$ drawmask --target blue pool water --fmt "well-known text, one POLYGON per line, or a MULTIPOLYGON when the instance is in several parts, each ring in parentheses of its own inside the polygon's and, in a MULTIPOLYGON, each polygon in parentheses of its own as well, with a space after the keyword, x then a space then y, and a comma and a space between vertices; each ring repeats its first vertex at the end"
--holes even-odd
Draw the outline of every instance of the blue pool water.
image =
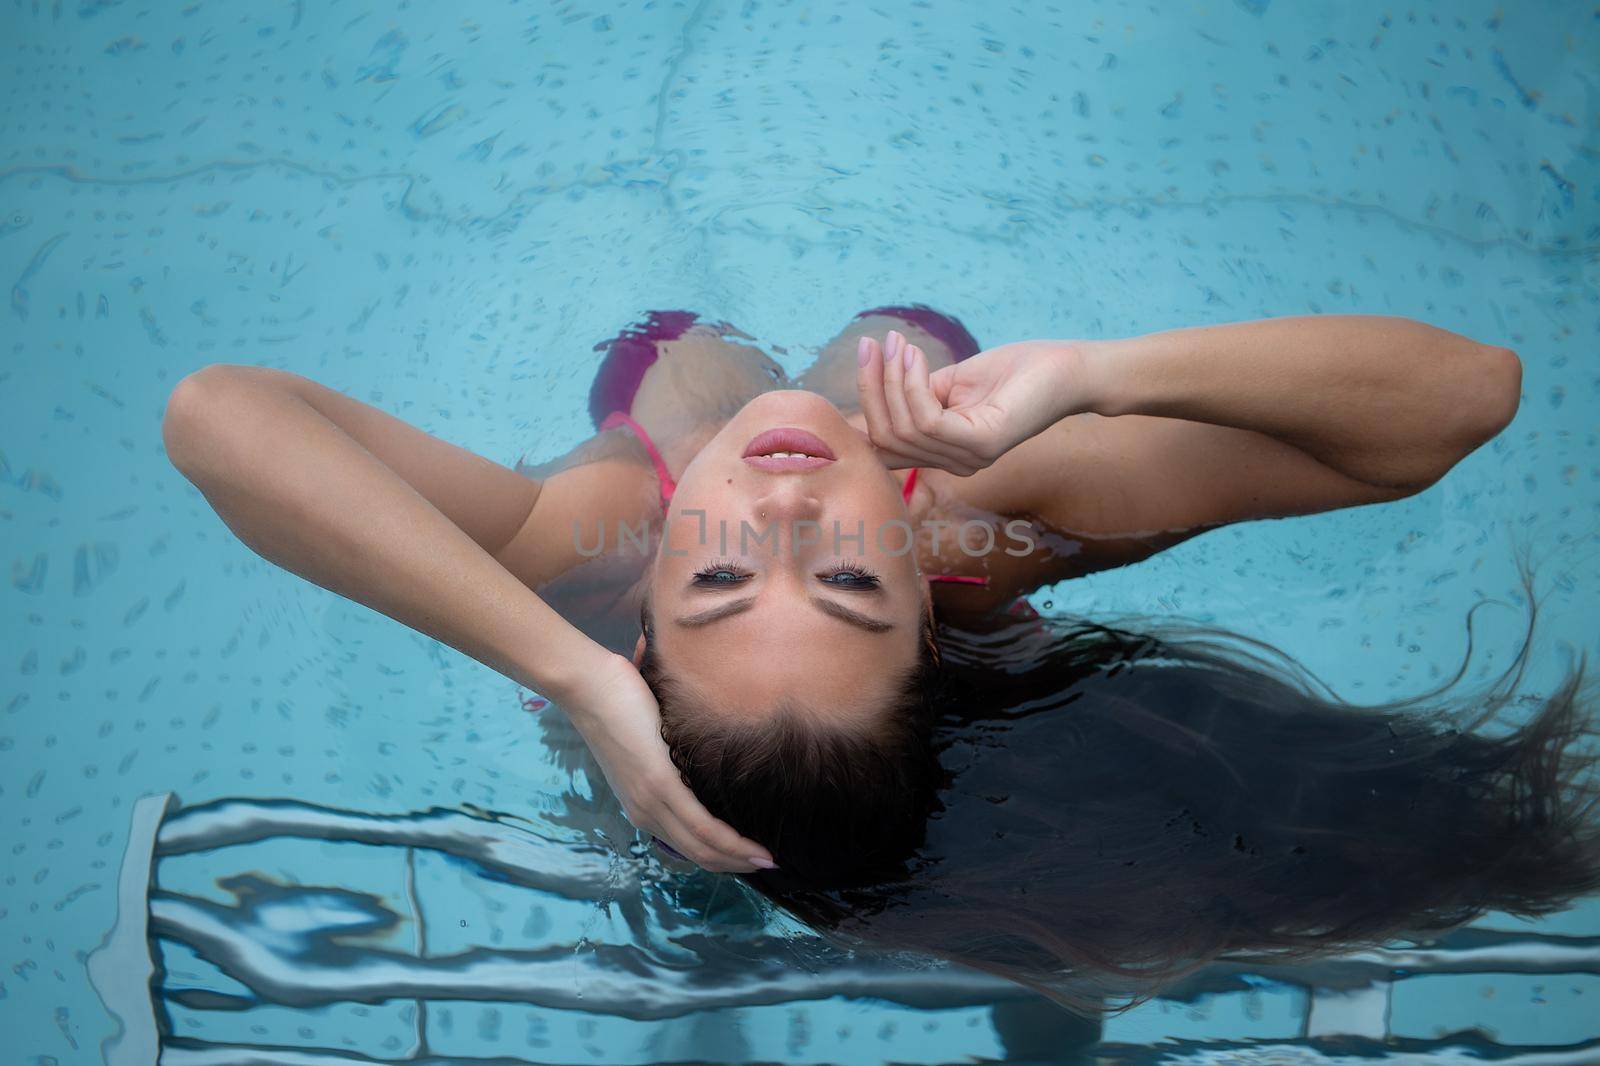
MULTIPOLYGON (((920 299, 960 315, 984 343, 1042 335, 1100 337, 1286 313, 1406 314, 1520 351, 1525 400, 1513 426, 1425 493, 1394 504, 1219 530, 1134 567, 1039 592, 1042 611, 1179 613, 1273 641, 1357 702, 1419 692, 1452 673, 1466 649, 1465 610, 1483 596, 1506 602, 1477 615, 1474 679, 1504 667, 1525 618, 1510 554, 1514 537, 1547 561, 1531 691, 1596 642, 1600 504, 1600 20, 1582 3, 850 3, 126 3, 110 0, 12 0, 0 10, 0 281, 0 533, 11 578, 0 590, 0 1057, 7 1063, 137 1062, 160 1042, 165 1063, 393 1061, 927 1063, 1071 1056, 1071 1028, 1037 1001, 957 974, 828 957, 801 928, 755 906, 730 879, 666 872, 635 838, 557 717, 524 714, 516 686, 454 652, 266 564, 239 543, 164 459, 158 421, 176 380, 207 362, 261 363, 303 373, 503 462, 558 455, 584 436, 595 343, 648 308, 686 307, 735 322, 795 373, 857 308, 920 299)), ((1231 976, 1108 1020, 1096 1052, 1104 1062, 1312 1062, 1348 1055, 1600 1062, 1600 908, 1590 903, 1536 924, 1490 914, 1438 951, 1303 972, 1231 976)))

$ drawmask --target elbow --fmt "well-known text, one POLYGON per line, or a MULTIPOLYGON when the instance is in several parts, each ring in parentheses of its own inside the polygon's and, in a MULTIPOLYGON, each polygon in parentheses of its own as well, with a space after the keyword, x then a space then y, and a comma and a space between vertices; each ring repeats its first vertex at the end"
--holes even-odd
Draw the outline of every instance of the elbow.
POLYGON ((1483 402, 1478 428, 1479 443, 1492 439, 1511 424, 1520 406, 1522 391, 1522 363, 1516 352, 1506 347, 1486 346, 1483 351, 1485 367, 1481 377, 1483 402))
POLYGON ((1520 406, 1522 391, 1522 363, 1516 352, 1506 347, 1482 345, 1477 350, 1475 363, 1470 370, 1472 384, 1461 402, 1455 432, 1448 438, 1453 452, 1449 467, 1501 434, 1514 420, 1520 406))
POLYGON ((1470 358, 1474 361, 1462 371, 1469 375, 1470 388, 1458 390, 1448 420, 1430 435, 1430 447, 1417 455, 1415 467, 1405 476, 1374 484, 1386 484, 1407 495, 1418 493, 1432 486, 1467 456, 1502 433, 1513 421, 1520 406, 1522 390, 1522 363, 1516 352, 1508 348, 1479 344, 1470 358))
POLYGON ((161 423, 163 443, 169 462, 193 481, 205 458, 217 451, 217 441, 238 413, 236 409, 240 383, 259 368, 218 363, 205 366, 188 374, 179 381, 168 397, 161 423))
POLYGON ((168 397, 161 423, 163 444, 169 461, 188 476, 193 468, 197 457, 203 448, 202 444, 218 378, 226 373, 226 365, 212 364, 190 373, 180 380, 168 397))

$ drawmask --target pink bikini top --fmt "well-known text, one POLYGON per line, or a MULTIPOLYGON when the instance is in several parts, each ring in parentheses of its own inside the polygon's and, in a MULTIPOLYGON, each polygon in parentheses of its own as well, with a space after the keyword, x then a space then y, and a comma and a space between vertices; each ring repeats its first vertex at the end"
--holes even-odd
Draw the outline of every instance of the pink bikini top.
POLYGON ((676 488, 676 484, 669 471, 659 451, 644 428, 629 415, 621 411, 614 411, 602 421, 599 428, 602 432, 621 426, 627 427, 645 448, 658 479, 660 498, 663 510, 666 511, 676 488))
MULTIPOLYGON (((658 479, 660 498, 663 510, 667 510, 676 488, 676 483, 658 449, 645 429, 629 415, 616 410, 604 419, 599 427, 603 432, 621 426, 627 428, 645 448, 658 479)), ((988 586, 988 579, 980 576, 946 575, 926 575, 926 581, 988 586)), ((918 479, 919 468, 912 467, 902 489, 903 498, 908 504, 918 479)))
MULTIPOLYGON (((987 587, 989 583, 988 578, 979 576, 947 575, 936 574, 925 576, 925 581, 973 585, 987 587)), ((912 467, 903 485, 902 492, 904 500, 908 505, 917 482, 920 468, 912 467)))

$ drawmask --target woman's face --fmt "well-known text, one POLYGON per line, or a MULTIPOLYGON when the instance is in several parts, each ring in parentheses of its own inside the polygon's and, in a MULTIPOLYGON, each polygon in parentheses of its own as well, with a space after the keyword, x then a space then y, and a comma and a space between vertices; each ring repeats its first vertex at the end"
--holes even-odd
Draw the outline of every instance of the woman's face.
POLYGON ((915 542, 899 485, 866 439, 820 394, 780 390, 753 398, 698 454, 678 481, 649 587, 655 652, 672 676, 716 712, 759 715, 786 703, 842 721, 857 717, 864 722, 889 699, 917 658, 929 599, 917 568, 915 542))

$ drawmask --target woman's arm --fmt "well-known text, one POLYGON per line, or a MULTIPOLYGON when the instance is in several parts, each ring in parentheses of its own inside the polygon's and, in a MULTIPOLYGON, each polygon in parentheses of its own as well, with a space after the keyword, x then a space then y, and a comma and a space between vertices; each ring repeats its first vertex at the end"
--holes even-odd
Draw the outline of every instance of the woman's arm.
POLYGON ((655 833, 705 868, 747 872, 771 858, 763 849, 708 813, 678 776, 660 734, 657 704, 631 663, 596 644, 559 615, 493 556, 517 539, 540 498, 540 486, 505 467, 427 434, 383 412, 297 375, 250 366, 212 365, 185 377, 171 395, 162 424, 169 457, 245 544, 271 562, 441 641, 560 704, 582 734, 635 826, 655 833))
POLYGON ((1414 490, 1432 484, 1462 458, 1508 425, 1519 406, 1522 364, 1514 352, 1406 318, 1366 315, 1326 315, 1284 318, 1172 330, 1124 340, 1076 342, 1080 367, 1075 396, 1063 397, 1065 412, 1089 411, 1106 417, 1144 414, 1255 431, 1294 446, 1335 471, 1375 486, 1414 490))
POLYGON ((924 354, 892 332, 886 345, 864 340, 858 385, 872 438, 892 465, 928 465, 967 476, 952 486, 965 504, 1003 515, 1024 515, 1073 538, 1078 547, 1061 564, 1065 578, 1134 562, 1206 530, 1237 521, 1298 515, 1395 500, 1421 491, 1510 423, 1520 400, 1520 362, 1513 352, 1410 320, 1369 316, 1318 316, 1185 329, 1114 341, 1028 341, 1000 346, 929 375, 924 354))
POLYGON ((373 608, 560 702, 608 657, 491 557, 516 534, 538 499, 538 486, 528 479, 303 377, 260 367, 216 365, 189 375, 173 390, 162 425, 169 459, 201 491, 233 533, 258 554, 316 584, 373 608))

